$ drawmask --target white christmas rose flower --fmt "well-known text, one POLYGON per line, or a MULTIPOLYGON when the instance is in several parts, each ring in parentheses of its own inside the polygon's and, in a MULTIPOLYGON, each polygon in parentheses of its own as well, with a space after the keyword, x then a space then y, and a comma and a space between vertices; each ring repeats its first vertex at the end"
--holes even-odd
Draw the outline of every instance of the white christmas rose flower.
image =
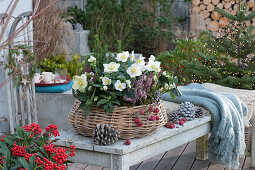
POLYGON ((151 60, 150 60, 148 64, 146 66, 147 70, 150 71, 160 72, 161 71, 160 64, 162 64, 158 61, 155 61, 155 62, 151 60))
POLYGON ((146 57, 144 57, 141 55, 140 54, 139 59, 138 57, 135 61, 135 63, 141 66, 144 66, 145 64, 145 60, 144 62, 145 58, 146 57))
POLYGON ((163 71, 162 75, 167 76, 167 75, 166 71, 163 71))
POLYGON ((155 61, 155 56, 151 55, 150 56, 149 61, 152 60, 150 61, 155 61))
POLYGON ((81 76, 74 76, 73 80, 73 84, 72 88, 76 90, 79 90, 80 92, 84 92, 86 87, 88 86, 88 83, 86 74, 82 74, 81 76))
POLYGON ((120 79, 119 81, 118 79, 114 85, 116 90, 123 91, 126 87, 126 83, 121 83, 120 79))
POLYGON ((129 56, 129 52, 127 50, 126 52, 118 53, 116 59, 117 61, 126 62, 129 56))
POLYGON ((120 67, 120 64, 119 64, 115 62, 111 62, 108 64, 103 64, 104 68, 104 72, 110 73, 115 72, 117 72, 119 67, 120 67))
POLYGON ((127 72, 130 76, 131 78, 135 78, 134 77, 142 75, 142 72, 140 68, 140 65, 136 64, 132 64, 127 70, 127 72))
POLYGON ((170 87, 167 83, 164 85, 164 87, 167 91, 170 87))
POLYGON ((133 50, 130 56, 130 60, 133 61, 134 61, 135 57, 134 55, 134 51, 133 50))
POLYGON ((105 91, 109 88, 107 86, 103 86, 103 88, 105 91))
POLYGON ((96 58, 91 55, 90 54, 90 59, 89 57, 88 62, 92 62, 96 61, 96 58))
POLYGON ((101 78, 104 86, 106 85, 110 85, 111 83, 111 79, 110 79, 107 77, 103 77, 101 78))
POLYGON ((127 83, 128 88, 131 88, 131 81, 130 80, 126 80, 126 85, 127 83))

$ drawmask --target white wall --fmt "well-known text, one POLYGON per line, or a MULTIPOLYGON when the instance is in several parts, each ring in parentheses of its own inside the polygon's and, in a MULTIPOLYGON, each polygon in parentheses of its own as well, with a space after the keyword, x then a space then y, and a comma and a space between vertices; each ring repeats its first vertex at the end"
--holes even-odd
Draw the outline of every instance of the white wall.
MULTIPOLYGON (((17 5, 13 14, 14 17, 16 17, 22 13, 27 11, 31 11, 32 9, 32 0, 19 0, 18 4, 17 5)), ((6 88, 5 86, 1 88, 0 89, 0 117, 6 116, 8 115, 7 102, 6 92, 6 88)), ((11 0, 0 0, 0 13, 5 13, 6 10, 11 0)), ((4 72, 3 66, 0 66, 0 83, 2 83, 6 78, 4 72)), ((8 129, 8 124, 3 122, 0 122, 0 132, 3 131, 7 131, 8 129)), ((12 22, 15 20, 13 19, 12 19, 7 28, 7 31, 5 37, 6 39, 9 34, 10 29, 12 22)))

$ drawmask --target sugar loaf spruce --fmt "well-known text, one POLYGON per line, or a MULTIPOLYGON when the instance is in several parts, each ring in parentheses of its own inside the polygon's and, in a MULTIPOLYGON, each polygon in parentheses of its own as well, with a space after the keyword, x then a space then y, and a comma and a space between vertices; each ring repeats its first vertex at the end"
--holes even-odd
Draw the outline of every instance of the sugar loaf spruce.
POLYGON ((194 106, 191 102, 186 101, 182 103, 181 103, 177 111, 178 113, 180 118, 186 118, 187 121, 193 120, 195 117, 195 110, 194 106))
POLYGON ((96 145, 110 145, 118 141, 119 133, 118 129, 116 128, 112 128, 112 126, 107 124, 97 124, 93 132, 92 136, 96 145))

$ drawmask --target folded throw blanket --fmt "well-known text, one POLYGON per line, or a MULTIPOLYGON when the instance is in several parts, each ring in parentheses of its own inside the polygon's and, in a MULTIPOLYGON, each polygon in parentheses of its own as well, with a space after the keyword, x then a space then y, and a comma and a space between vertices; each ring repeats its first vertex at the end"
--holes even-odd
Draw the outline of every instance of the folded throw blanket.
POLYGON ((201 106, 209 110, 212 116, 213 120, 213 124, 210 138, 209 139, 209 148, 208 153, 211 160, 219 162, 231 168, 238 168, 239 164, 239 157, 243 157, 245 152, 244 129, 243 117, 247 115, 248 110, 244 103, 234 94, 229 94, 225 93, 215 92, 206 88, 200 84, 194 83, 187 86, 180 86, 179 89, 182 95, 180 97, 176 97, 172 100, 168 92, 162 95, 163 100, 173 101, 180 103, 185 101, 189 101, 196 105, 201 106))

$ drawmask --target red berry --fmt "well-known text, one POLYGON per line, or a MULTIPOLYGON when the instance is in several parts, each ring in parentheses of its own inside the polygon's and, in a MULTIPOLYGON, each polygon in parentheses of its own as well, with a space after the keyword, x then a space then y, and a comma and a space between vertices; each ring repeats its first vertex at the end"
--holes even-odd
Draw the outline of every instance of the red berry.
POLYGON ((181 119, 179 122, 179 125, 183 125, 184 123, 183 119, 182 121, 181 119))
POLYGON ((5 158, 5 156, 2 157, 5 158))
POLYGON ((139 127, 140 127, 144 124, 142 122, 138 122, 137 125, 139 127))
POLYGON ((170 128, 170 127, 172 123, 170 122, 166 124, 166 127, 169 128, 170 128))
POLYGON ((186 118, 184 118, 181 120, 185 122, 184 123, 186 122, 186 118))
POLYGON ((159 108, 156 108, 155 111, 155 113, 159 113, 159 108))
POLYGON ((135 118, 135 122, 138 123, 140 122, 139 118, 135 118))
POLYGON ((175 125, 173 123, 170 127, 171 129, 175 128, 175 125))
POLYGON ((141 114, 144 114, 145 113, 144 110, 141 110, 141 114))
POLYGON ((131 143, 131 141, 130 140, 126 140, 124 144, 126 145, 130 145, 131 143))
POLYGON ((156 116, 156 120, 159 120, 159 116, 156 116))
POLYGON ((150 120, 154 121, 155 119, 156 121, 156 117, 155 116, 151 116, 150 120))
POLYGON ((153 111, 153 108, 151 107, 148 109, 151 111, 153 111))

